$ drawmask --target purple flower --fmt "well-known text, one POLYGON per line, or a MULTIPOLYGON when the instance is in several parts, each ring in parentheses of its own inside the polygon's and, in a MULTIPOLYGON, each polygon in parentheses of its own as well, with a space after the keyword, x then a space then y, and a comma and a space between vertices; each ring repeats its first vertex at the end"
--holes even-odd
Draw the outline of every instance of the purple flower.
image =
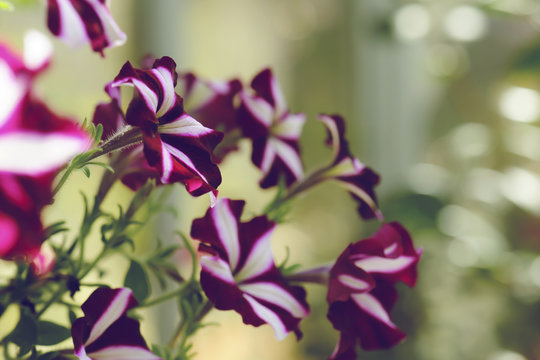
POLYGON ((202 254, 200 261, 202 268, 200 281, 204 292, 218 310, 234 310, 242 316, 244 323, 256 326, 268 323, 274 330, 277 339, 282 339, 293 330, 299 338, 302 334, 298 328, 299 321, 308 315, 309 308, 305 300, 306 293, 301 287, 289 285, 275 265, 270 244, 270 238, 276 225, 264 216, 255 217, 248 222, 239 222, 245 201, 220 199, 215 206, 207 211, 204 217, 194 220, 190 235, 201 242, 199 250, 202 254))
POLYGON ((225 133, 225 139, 220 145, 219 152, 214 153, 217 162, 221 162, 228 153, 237 149, 237 142, 240 138, 239 134, 240 130, 237 120, 237 109, 236 102, 237 96, 242 88, 242 84, 239 80, 235 79, 228 81, 217 81, 202 79, 191 73, 182 73, 179 79, 180 95, 183 97, 185 110, 205 126, 225 133))
POLYGON ((25 46, 24 57, 20 57, 4 45, 0 43, 0 121, 0 232, 2 236, 0 243, 0 258, 9 259, 24 257, 30 260, 37 255, 44 237, 40 214, 43 207, 51 202, 51 186, 55 172, 75 155, 86 150, 90 143, 87 134, 69 119, 56 115, 40 100, 34 97, 31 91, 33 80, 48 64, 51 49, 50 44, 43 35, 36 32, 29 32, 25 38, 25 46))
POLYGON ((400 224, 396 222, 385 224, 371 237, 348 246, 331 269, 327 299, 329 306, 328 317, 332 324, 340 333, 340 339, 331 359, 342 360, 356 360, 355 348, 357 341, 363 349, 369 350, 389 348, 401 341, 407 336, 391 321, 390 313, 397 299, 396 283, 401 281, 411 287, 415 285, 417 277, 416 267, 421 255, 421 250, 416 250, 409 234, 400 224))
POLYGON ((348 190, 353 198, 358 202, 358 213, 365 219, 370 219, 376 217, 382 220, 382 214, 378 208, 376 196, 374 189, 379 182, 379 176, 371 169, 352 156, 350 152, 348 142, 345 138, 345 123, 342 117, 338 115, 326 115, 322 114, 318 117, 327 128, 328 135, 327 140, 327 144, 333 148, 334 154, 334 158, 330 169, 324 173, 324 176, 331 180, 337 181, 340 185, 348 190))
POLYGON ((47 16, 47 24, 49 29, 55 36, 59 37, 65 42, 73 46, 79 46, 86 43, 90 43, 94 51, 99 52, 103 57, 103 50, 108 47, 118 46, 124 44, 126 40, 126 36, 120 29, 109 12, 107 0, 47 0, 48 7, 47 16))
POLYGON ((251 86, 255 92, 251 93, 245 90, 241 92, 241 105, 237 116, 245 136, 250 138, 253 144, 252 161, 263 173, 263 177, 259 184, 263 188, 268 188, 278 184, 280 178, 284 177, 287 186, 303 178, 303 167, 299 152, 298 141, 306 118, 304 114, 294 114, 290 113, 281 90, 277 81, 270 69, 265 69, 253 78, 251 86))
POLYGON ((183 182, 191 195, 198 196, 210 192, 212 201, 217 197, 217 188, 221 182, 221 177, 218 166, 212 162, 212 151, 222 139, 223 134, 206 127, 184 112, 182 104, 182 99, 175 91, 177 77, 175 61, 168 57, 164 57, 155 61, 152 69, 148 70, 134 69, 128 61, 113 82, 109 85, 111 89, 120 86, 126 85, 136 87, 136 94, 130 103, 126 112, 125 120, 129 125, 137 127, 142 131, 144 156, 150 166, 159 172, 159 180, 163 183, 183 182))
POLYGON ((125 312, 138 305, 130 289, 126 288, 113 289, 102 287, 94 291, 82 306, 84 317, 78 319, 73 323, 71 331, 74 345, 75 355, 82 360, 97 360, 101 359, 114 360, 136 359, 147 360, 161 359, 150 351, 139 330, 139 322, 127 316, 125 312))

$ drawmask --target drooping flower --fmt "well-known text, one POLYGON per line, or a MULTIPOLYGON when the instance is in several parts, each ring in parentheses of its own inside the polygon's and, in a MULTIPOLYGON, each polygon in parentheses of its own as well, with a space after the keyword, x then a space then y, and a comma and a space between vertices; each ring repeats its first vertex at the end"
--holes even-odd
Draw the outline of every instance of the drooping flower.
POLYGON ((138 305, 131 290, 127 288, 110 289, 105 287, 101 287, 94 291, 81 307, 84 313, 84 317, 78 319, 73 323, 71 331, 75 355, 81 360, 98 360, 102 359, 113 360, 139 359, 144 360, 156 360, 161 359, 150 351, 139 330, 139 322, 127 316, 127 311, 138 305))
POLYGON ((417 265, 422 251, 415 249, 411 238, 407 231, 397 222, 385 224, 371 237, 347 246, 330 271, 330 277, 327 298, 329 305, 328 317, 332 324, 340 333, 340 339, 330 359, 341 360, 356 360, 355 346, 358 342, 363 349, 369 350, 390 348, 403 340, 406 336, 391 320, 390 313, 397 299, 396 283, 401 281, 411 287, 415 285, 417 277, 417 265))
POLYGON ((239 200, 220 199, 215 206, 207 211, 204 217, 194 220, 190 234, 194 239, 202 241, 198 251, 202 254, 200 261, 202 267, 200 283, 205 293, 218 310, 234 310, 242 316, 244 323, 258 327, 266 323, 273 327, 277 339, 282 339, 293 330, 299 337, 301 334, 298 325, 301 319, 308 315, 309 308, 305 300, 306 293, 301 287, 289 285, 276 266, 273 259, 270 241, 275 225, 264 216, 255 217, 248 222, 239 222, 245 203, 239 200))
POLYGON ((56 115, 40 100, 35 97, 31 91, 34 78, 48 65, 51 48, 50 44, 44 36, 36 32, 29 32, 25 38, 25 49, 23 58, 4 45, 0 44, 0 117, 0 231, 3 235, 0 241, 0 258, 9 259, 24 257, 30 260, 37 254, 44 237, 40 214, 43 207, 51 202, 51 187, 55 171, 77 154, 86 150, 90 144, 87 134, 69 119, 56 115))
POLYGON ((228 81, 219 81, 202 79, 191 73, 182 73, 179 78, 179 82, 180 94, 184 101, 184 105, 186 112, 195 118, 205 126, 216 130, 221 131, 225 134, 225 138, 214 154, 216 161, 221 162, 228 153, 237 149, 237 143, 240 138, 241 133, 237 119, 237 106, 236 102, 237 96, 242 88, 242 84, 239 80, 235 79, 228 81))
POLYGON ((112 17, 109 11, 108 0, 47 0, 47 25, 52 34, 60 38, 65 42, 72 46, 79 46, 89 42, 93 50, 100 53, 103 57, 103 50, 108 47, 118 46, 124 44, 126 40, 126 35, 120 29, 112 17))
POLYGON ((298 142, 306 118, 304 114, 294 114, 290 113, 279 85, 270 69, 265 69, 255 76, 251 83, 253 94, 246 90, 241 92, 241 104, 238 115, 238 120, 245 136, 250 138, 253 146, 252 157, 252 162, 262 171, 263 177, 260 182, 261 188, 267 188, 278 184, 280 178, 284 177, 287 186, 303 178, 303 167, 299 152, 298 142))
POLYGON ((338 115, 327 115, 321 114, 318 118, 326 126, 328 134, 327 140, 327 144, 333 148, 334 154, 333 161, 329 169, 322 175, 328 179, 334 180, 349 191, 351 195, 358 203, 358 211, 362 218, 367 219, 377 218, 382 219, 382 214, 378 208, 376 196, 374 188, 379 182, 379 176, 370 168, 351 155, 349 148, 348 142, 345 137, 345 123, 343 118, 338 115))
POLYGON ((166 183, 180 182, 184 183, 189 193, 195 197, 210 192, 212 201, 217 197, 217 188, 221 182, 221 177, 219 169, 212 161, 212 151, 222 139, 223 134, 203 126, 196 120, 184 112, 181 98, 175 91, 177 79, 176 66, 175 62, 169 57, 164 57, 155 61, 152 69, 148 70, 134 69, 128 61, 122 68, 118 75, 110 85, 111 88, 127 85, 135 87, 136 93, 129 105, 124 119, 131 126, 141 129, 143 141, 143 151, 148 164, 159 172, 159 181, 166 183))

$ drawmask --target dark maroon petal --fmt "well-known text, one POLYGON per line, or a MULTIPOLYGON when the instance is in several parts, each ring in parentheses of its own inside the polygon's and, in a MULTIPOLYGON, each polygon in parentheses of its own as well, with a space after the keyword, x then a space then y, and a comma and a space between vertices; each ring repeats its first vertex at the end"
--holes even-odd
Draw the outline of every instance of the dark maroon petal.
POLYGON ((149 351, 146 343, 140 333, 138 321, 127 317, 126 312, 137 305, 136 301, 130 289, 125 288, 113 289, 102 287, 94 291, 81 307, 85 316, 76 320, 73 324, 71 331, 76 355, 81 359, 94 358, 109 358, 117 360, 138 357, 142 354, 145 359, 159 359, 149 351), (111 358, 110 351, 114 351, 115 356, 111 358))
POLYGON ((356 347, 356 341, 354 337, 344 333, 341 333, 338 342, 334 351, 330 357, 329 356, 329 360, 355 360, 357 359, 355 347, 356 347))
POLYGON ((48 0, 47 19, 47 25, 52 34, 59 37, 63 40, 71 45, 76 46, 89 42, 93 50, 103 55, 103 50, 108 47, 121 45, 125 42, 126 36, 120 29, 110 14, 105 2, 101 1, 77 0, 48 0))
POLYGON ((346 127, 345 122, 342 116, 336 114, 330 115, 320 114, 318 117, 321 122, 326 126, 327 134, 326 144, 332 147, 334 151, 334 156, 333 165, 337 164, 344 159, 348 157, 352 157, 351 152, 350 154, 349 144, 345 136, 346 127))
POLYGON ((262 97, 265 100, 271 105, 275 108, 276 102, 275 102, 271 81, 272 83, 273 75, 271 69, 267 68, 258 73, 251 82, 251 87, 254 89, 258 96, 262 97))
POLYGON ((381 218, 381 215, 377 207, 377 198, 375 192, 375 187, 380 183, 380 176, 368 167, 364 167, 357 172, 358 173, 342 176, 338 176, 336 179, 346 184, 352 197, 358 202, 358 207, 357 209, 362 218, 368 220, 374 218, 381 218))
POLYGON ((303 288, 289 285, 274 264, 269 240, 275 225, 264 216, 255 217, 248 222, 239 222, 244 205, 244 201, 234 201, 227 199, 220 199, 213 208, 209 209, 203 218, 195 219, 192 225, 191 236, 201 242, 199 249, 201 253, 201 285, 210 300, 221 310, 235 310, 242 316, 244 323, 258 326, 267 323, 272 326, 279 340, 292 331, 301 336, 298 326, 301 319, 309 313, 309 307, 305 300, 306 294, 303 288))

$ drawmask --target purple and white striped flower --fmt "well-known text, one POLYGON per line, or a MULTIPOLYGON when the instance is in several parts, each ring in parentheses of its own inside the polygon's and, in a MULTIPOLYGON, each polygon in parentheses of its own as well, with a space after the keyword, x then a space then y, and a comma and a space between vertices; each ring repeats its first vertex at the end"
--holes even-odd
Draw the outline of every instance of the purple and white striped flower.
POLYGON ((266 188, 277 185, 281 177, 284 177, 287 186, 303 178, 304 174, 298 142, 306 119, 305 114, 292 114, 289 110, 277 80, 273 75, 270 69, 265 69, 254 78, 251 84, 254 94, 247 91, 241 91, 241 104, 238 115, 238 120, 245 136, 250 138, 253 146, 252 155, 252 161, 264 174, 259 186, 266 188))
POLYGON ((175 62, 169 57, 164 57, 155 61, 151 70, 134 69, 129 62, 124 65, 116 78, 109 85, 111 89, 120 86, 133 86, 136 90, 136 94, 130 103, 126 112, 125 120, 129 125, 137 127, 142 131, 144 155, 149 165, 158 170, 160 182, 164 183, 183 182, 189 193, 195 197, 207 193, 211 193, 211 203, 217 196, 217 188, 221 182, 221 176, 218 166, 212 162, 212 152, 222 138, 223 134, 206 127, 184 112, 181 98, 175 91, 177 79, 176 66, 175 62))
POLYGON ((219 81, 203 79, 192 73, 182 73, 179 78, 179 82, 180 94, 184 101, 185 111, 195 118, 205 126, 225 133, 225 138, 218 148, 214 155, 217 162, 221 162, 227 154, 237 149, 237 143, 240 138, 241 132, 237 119, 237 96, 242 88, 242 84, 239 80, 235 79, 228 81, 219 81))
POLYGON ((340 339, 331 359, 340 360, 356 360, 356 342, 365 350, 383 349, 391 347, 403 340, 406 336, 391 320, 390 313, 397 299, 396 283, 401 281, 411 287, 415 285, 417 277, 417 265, 422 251, 415 249, 411 238, 407 231, 398 223, 393 222, 383 225, 372 237, 349 245, 340 256, 330 271, 330 277, 327 298, 329 305, 328 317, 332 324, 340 333, 340 339))
POLYGON ((102 287, 94 291, 81 307, 85 316, 76 320, 73 324, 71 330, 75 355, 81 360, 98 360, 102 359, 113 360, 137 359, 144 360, 156 360, 161 359, 149 350, 145 341, 139 332, 139 322, 127 316, 125 312, 138 305, 131 290, 127 288, 113 289, 102 287))
POLYGON ((51 187, 55 172, 75 155, 86 150, 90 143, 87 134, 69 119, 57 116, 41 101, 32 94, 33 79, 48 65, 52 48, 45 36, 34 31, 25 35, 25 48, 23 56, 19 56, 4 44, 0 44, 0 112, 0 233, 3 234, 0 243, 0 257, 6 259, 25 257, 28 261, 38 253, 43 237, 43 228, 40 218, 40 213, 44 206, 50 203, 52 196, 51 187))
POLYGON ((47 0, 47 24, 50 31, 55 35, 71 46, 79 46, 89 42, 93 50, 100 53, 103 57, 103 50, 108 47, 114 47, 124 44, 126 40, 126 36, 117 25, 109 11, 108 0, 47 0))
POLYGON ((301 287, 289 285, 276 266, 273 259, 270 241, 275 225, 264 216, 255 217, 248 222, 239 222, 245 204, 244 201, 221 198, 215 206, 207 211, 204 217, 194 220, 190 235, 201 242, 199 249, 201 256, 200 261, 202 268, 200 281, 204 292, 218 310, 234 310, 242 316, 244 323, 255 326, 268 324, 273 328, 276 338, 282 339, 293 330, 299 338, 302 334, 298 328, 300 320, 308 315, 309 307, 305 300, 305 291, 301 287))
POLYGON ((358 211, 362 218, 367 219, 377 218, 382 220, 382 214, 378 208, 376 196, 374 188, 380 181, 378 174, 351 155, 349 148, 348 142, 345 137, 345 123, 343 118, 338 115, 327 115, 321 114, 318 118, 326 126, 328 134, 327 140, 327 144, 333 148, 334 153, 332 165, 322 176, 337 182, 343 187, 348 190, 351 195, 358 203, 358 211))

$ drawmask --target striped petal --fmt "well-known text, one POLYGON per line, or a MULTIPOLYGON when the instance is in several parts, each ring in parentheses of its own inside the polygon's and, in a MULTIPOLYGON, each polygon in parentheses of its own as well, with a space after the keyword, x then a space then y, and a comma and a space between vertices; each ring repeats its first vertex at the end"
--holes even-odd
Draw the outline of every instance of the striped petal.
POLYGON ((370 350, 388 348, 393 346, 405 338, 405 334, 394 324, 390 317, 390 313, 397 299, 396 282, 401 281, 412 287, 416 281, 416 267, 422 251, 415 249, 408 232, 398 223, 389 223, 384 225, 371 237, 349 245, 340 256, 330 271, 330 278, 327 299, 330 305, 327 316, 337 330, 341 332, 340 341, 331 359, 354 359, 356 341, 365 349, 370 350))
POLYGON ((281 179, 285 178, 285 183, 289 186, 303 177, 303 169, 298 142, 306 118, 304 114, 290 114, 277 80, 273 75, 270 69, 265 69, 255 76, 251 84, 253 92, 243 91, 240 96, 241 100, 241 105, 238 111, 238 121, 245 136, 250 138, 252 142, 252 162, 263 171, 263 178, 260 182, 260 187, 267 188, 277 185, 281 179))
POLYGON ((94 291, 82 306, 85 316, 76 320, 72 327, 72 336, 76 355, 80 360, 95 359, 121 360, 126 359, 146 359, 151 360, 160 358, 150 352, 144 340, 140 334, 138 321, 127 317, 126 312, 137 305, 136 301, 131 290, 127 288, 111 289, 102 287, 94 291))
POLYGON ((104 0, 48 0, 47 24, 50 31, 71 46, 79 46, 89 42, 93 50, 102 54, 105 48, 122 45, 126 40, 126 35, 120 29, 112 17, 104 0))
POLYGON ((238 201, 222 198, 216 204, 214 208, 209 209, 203 218, 194 219, 190 235, 201 242, 199 249, 201 253, 201 285, 208 298, 212 301, 218 310, 235 310, 242 316, 244 323, 257 326, 267 323, 272 326, 279 340, 293 330, 299 336, 298 323, 310 311, 305 299, 306 293, 302 288, 288 284, 275 265, 272 256, 270 237, 273 232, 275 224, 270 222, 265 216, 256 217, 247 222, 240 221, 244 205, 244 201, 238 201))

